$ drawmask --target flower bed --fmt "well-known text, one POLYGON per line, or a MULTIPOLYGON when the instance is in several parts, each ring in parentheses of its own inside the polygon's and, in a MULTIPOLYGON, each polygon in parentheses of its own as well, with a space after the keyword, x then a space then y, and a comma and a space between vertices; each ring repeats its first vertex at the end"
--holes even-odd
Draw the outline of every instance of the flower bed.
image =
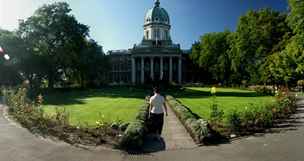
POLYGON ((34 133, 38 133, 42 135, 53 136, 68 143, 73 144, 92 145, 94 146, 103 144, 107 144, 111 145, 115 147, 119 144, 119 139, 127 125, 121 125, 111 124, 105 121, 101 118, 97 122, 97 126, 93 128, 89 127, 79 126, 74 126, 70 125, 69 121, 69 117, 68 113, 63 110, 57 110, 55 115, 49 116, 44 113, 41 107, 42 99, 43 99, 40 95, 35 102, 28 99, 27 94, 27 88, 20 88, 16 90, 10 90, 5 92, 5 96, 6 102, 9 108, 9 114, 24 127, 28 129, 34 133))
POLYGON ((148 129, 147 128, 148 112, 149 106, 149 102, 148 104, 149 97, 146 97, 146 101, 144 105, 140 108, 140 110, 136 118, 136 120, 129 125, 124 133, 123 137, 121 138, 120 143, 121 148, 128 149, 141 149, 143 145, 143 143, 144 137, 148 129))
POLYGON ((188 131, 195 142, 199 144, 202 143, 204 143, 205 140, 209 135, 211 131, 210 130, 207 121, 206 121, 192 113, 188 108, 184 106, 173 97, 171 96, 166 96, 166 98, 168 105, 169 105, 188 131))
POLYGON ((266 105, 264 107, 260 107, 252 105, 242 111, 235 110, 231 111, 228 115, 227 122, 228 120, 228 126, 229 130, 233 133, 238 133, 236 134, 242 135, 255 132, 260 132, 264 130, 274 126, 275 122, 279 120, 286 119, 292 114, 296 112, 296 100, 295 96, 291 95, 286 89, 285 91, 281 91, 277 94, 275 103, 266 105))

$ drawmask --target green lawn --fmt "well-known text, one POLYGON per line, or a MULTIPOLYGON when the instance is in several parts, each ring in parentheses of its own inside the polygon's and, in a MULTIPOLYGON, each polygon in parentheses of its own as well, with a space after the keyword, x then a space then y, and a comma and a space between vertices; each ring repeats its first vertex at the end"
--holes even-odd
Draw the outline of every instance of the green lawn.
MULTIPOLYGON (((104 115, 104 120, 111 122, 120 120, 124 122, 130 122, 135 119, 135 118, 140 106, 144 103, 144 97, 151 92, 140 89, 121 87, 115 87, 113 88, 107 88, 96 90, 87 90, 83 91, 79 90, 65 91, 58 91, 49 93, 45 95, 44 107, 45 113, 51 115, 55 113, 57 107, 60 109, 64 109, 70 114, 70 121, 72 125, 87 124, 90 126, 96 125, 96 121, 101 119, 104 115)), ((226 88, 217 88, 216 100, 220 107, 226 114, 229 110, 236 109, 242 110, 243 109, 250 104, 261 105, 273 102, 275 97, 267 96, 257 96, 255 92, 246 90, 226 88)), ((209 118, 210 108, 212 102, 212 98, 210 94, 210 88, 189 87, 182 91, 166 91, 175 97, 197 114, 204 118, 209 118)))
MULTIPOLYGON (((221 109, 227 114, 231 110, 236 109, 241 110, 246 108, 252 108, 251 104, 259 106, 270 103, 274 102, 274 97, 268 96, 257 96, 256 92, 252 91, 238 89, 224 88, 217 88, 216 99, 215 99, 221 109)), ((195 113, 204 118, 209 118, 210 114, 210 107, 213 101, 213 99, 210 93, 210 88, 190 87, 185 89, 183 92, 180 92, 173 94, 177 99, 181 101, 184 105, 188 107, 195 113)))
POLYGON ((302 96, 300 97, 304 96, 304 92, 297 92, 297 96, 302 96))
POLYGON ((87 125, 92 126, 96 125, 96 121, 101 119, 103 116, 106 121, 112 122, 120 120, 124 122, 130 122, 135 119, 140 106, 144 103, 144 97, 149 93, 143 90, 137 89, 133 89, 125 87, 117 87, 113 88, 108 88, 96 90, 87 90, 83 91, 79 90, 68 91, 59 91, 53 92, 46 94, 43 107, 47 115, 53 115, 56 111, 56 106, 59 109, 65 109, 70 116, 70 121, 72 125, 87 125))

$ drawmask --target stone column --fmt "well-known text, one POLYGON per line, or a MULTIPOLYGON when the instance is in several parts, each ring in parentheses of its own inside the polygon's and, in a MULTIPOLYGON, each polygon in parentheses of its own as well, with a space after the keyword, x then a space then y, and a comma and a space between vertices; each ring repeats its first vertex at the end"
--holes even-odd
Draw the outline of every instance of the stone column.
POLYGON ((182 57, 179 57, 178 68, 178 74, 179 72, 178 76, 178 80, 179 84, 182 84, 182 57))
POLYGON ((152 80, 154 80, 154 59, 152 56, 150 59, 150 73, 151 71, 150 75, 152 80))
POLYGON ((172 82, 173 78, 173 70, 172 67, 173 69, 172 61, 172 57, 170 57, 169 62, 169 81, 172 82))
POLYGON ((144 84, 144 76, 145 78, 144 73, 144 57, 141 57, 141 83, 144 84))
POLYGON ((160 57, 160 80, 163 80, 163 57, 160 57))
POLYGON ((132 59, 132 84, 135 84, 136 82, 136 69, 135 58, 134 57, 130 58, 132 59))

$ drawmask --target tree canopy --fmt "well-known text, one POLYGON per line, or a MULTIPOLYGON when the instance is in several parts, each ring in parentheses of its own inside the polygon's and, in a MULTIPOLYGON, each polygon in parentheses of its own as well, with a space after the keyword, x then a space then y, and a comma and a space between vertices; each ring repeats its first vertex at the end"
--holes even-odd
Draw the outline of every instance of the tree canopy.
POLYGON ((35 13, 27 19, 19 23, 19 28, 16 32, 0 31, 0 43, 12 56, 13 60, 9 61, 10 63, 14 63, 16 70, 14 73, 28 80, 32 83, 36 83, 40 84, 47 81, 48 87, 53 88, 55 84, 75 83, 85 86, 87 81, 94 77, 98 78, 101 73, 108 70, 102 69, 108 67, 102 48, 102 47, 93 40, 89 38, 89 27, 77 21, 75 17, 71 14, 71 10, 69 6, 66 2, 56 2, 54 3, 44 5, 35 11, 35 13))
POLYGON ((202 36, 199 42, 192 45, 192 52, 190 56, 195 64, 199 66, 201 71, 205 71, 205 80, 201 81, 215 83, 230 82, 227 84, 240 84, 244 83, 255 84, 267 84, 286 85, 295 83, 296 80, 303 79, 304 67, 304 55, 303 51, 304 47, 303 25, 304 19, 304 2, 296 0, 289 0, 290 6, 290 13, 280 12, 269 9, 262 9, 255 11, 251 10, 244 15, 240 17, 237 27, 235 32, 228 32, 208 33, 202 36))

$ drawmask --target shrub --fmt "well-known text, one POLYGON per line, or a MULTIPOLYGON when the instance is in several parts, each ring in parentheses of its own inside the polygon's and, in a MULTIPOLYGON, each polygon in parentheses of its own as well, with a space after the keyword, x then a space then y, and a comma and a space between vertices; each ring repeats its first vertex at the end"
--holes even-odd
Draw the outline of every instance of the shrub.
POLYGON ((234 110, 230 112, 229 112, 227 116, 227 119, 230 126, 231 130, 236 132, 240 131, 241 127, 241 116, 240 112, 236 111, 238 110, 234 110))
POLYGON ((224 114, 224 111, 221 109, 219 107, 217 103, 213 102, 210 108, 210 121, 215 124, 222 122, 224 114))
POLYGON ((262 86, 256 85, 258 86, 250 86, 249 89, 254 90, 257 94, 259 96, 270 96, 274 95, 274 92, 272 87, 270 86, 262 86))
POLYGON ((289 91, 285 89, 279 91, 276 97, 276 103, 269 104, 262 106, 257 106, 250 103, 244 110, 240 111, 235 110, 231 111, 227 114, 227 121, 229 125, 231 131, 242 134, 246 134, 249 132, 255 132, 259 131, 264 130, 273 126, 275 119, 282 119, 287 118, 296 111, 296 102, 295 97, 288 92, 289 91))
POLYGON ((298 80, 297 83, 298 86, 301 87, 301 91, 304 92, 304 80, 298 80))
POLYGON ((144 136, 146 133, 148 129, 147 130, 148 111, 149 105, 147 102, 148 98, 146 98, 146 102, 140 109, 137 116, 136 115, 136 120, 128 125, 127 129, 125 130, 124 134, 119 143, 121 148, 130 149, 141 149, 143 145, 144 136))

